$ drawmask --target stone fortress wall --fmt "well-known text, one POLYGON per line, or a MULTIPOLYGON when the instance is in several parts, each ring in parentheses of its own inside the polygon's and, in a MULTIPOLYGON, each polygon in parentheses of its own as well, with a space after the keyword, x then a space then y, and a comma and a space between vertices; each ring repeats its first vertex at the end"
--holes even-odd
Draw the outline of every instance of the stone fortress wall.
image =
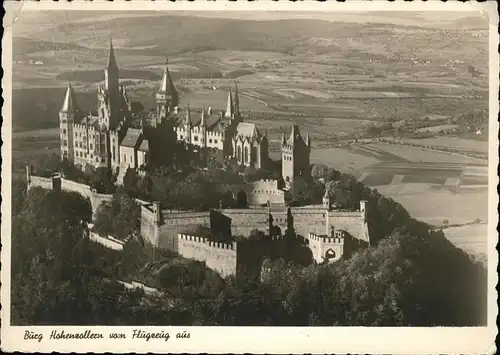
POLYGON ((205 262, 206 266, 214 270, 224 277, 236 274, 237 264, 237 243, 221 243, 209 241, 207 238, 191 236, 184 234, 178 234, 177 237, 178 253, 184 257, 198 261, 205 262))
POLYGON ((101 194, 91 190, 90 186, 65 179, 58 175, 49 178, 31 175, 27 169, 27 188, 36 187, 40 187, 46 189, 60 190, 76 192, 84 197, 89 199, 92 207, 93 214, 95 215, 98 207, 104 202, 108 202, 112 200, 113 195, 109 194, 101 194))
MULTIPOLYGON (((359 211, 346 211, 332 210, 322 205, 289 208, 284 205, 274 205, 241 209, 224 209, 201 212, 177 211, 162 209, 159 202, 148 202, 136 199, 141 205, 141 235, 146 242, 158 248, 171 250, 185 257, 205 262, 207 266, 226 276, 236 273, 237 247, 235 243, 219 243, 211 242, 206 238, 196 239, 188 234, 199 226, 207 227, 212 233, 221 231, 226 235, 247 237, 254 228, 269 234, 270 225, 279 226, 281 234, 285 232, 290 222, 296 233, 306 239, 316 261, 322 262, 328 250, 331 248, 329 261, 336 260, 347 253, 343 250, 348 241, 354 240, 358 244, 369 244, 370 240, 366 216, 366 201, 361 201, 359 211)), ((111 201, 112 195, 93 192, 89 186, 65 179, 57 175, 51 178, 33 176, 27 168, 28 188, 38 186, 47 189, 58 189, 77 192, 90 200, 94 214, 102 202, 111 201)))

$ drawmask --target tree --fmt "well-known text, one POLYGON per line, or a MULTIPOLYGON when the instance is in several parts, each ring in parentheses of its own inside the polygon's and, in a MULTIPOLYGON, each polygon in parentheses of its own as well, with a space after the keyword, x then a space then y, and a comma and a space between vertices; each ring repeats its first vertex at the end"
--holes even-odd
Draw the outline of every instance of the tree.
POLYGON ((311 169, 311 176, 315 179, 325 179, 327 171, 328 171, 328 167, 322 164, 314 164, 311 169))
POLYGON ((133 198, 128 197, 122 190, 116 192, 110 202, 103 202, 98 208, 96 212, 94 226, 96 232, 104 236, 111 235, 119 239, 124 239, 129 237, 139 230, 140 226, 140 207, 133 198))

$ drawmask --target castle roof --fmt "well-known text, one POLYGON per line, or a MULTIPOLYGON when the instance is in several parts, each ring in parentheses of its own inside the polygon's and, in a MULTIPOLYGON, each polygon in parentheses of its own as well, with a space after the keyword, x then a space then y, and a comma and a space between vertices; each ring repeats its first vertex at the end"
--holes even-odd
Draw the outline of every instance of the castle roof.
POLYGON ((244 122, 240 122, 237 126, 236 131, 236 137, 244 137, 246 138, 259 140, 262 136, 256 125, 253 123, 244 122))
POLYGON ((132 128, 128 128, 124 138, 123 139, 120 145, 120 146, 134 148, 138 148, 141 143, 142 143, 143 137, 142 132, 140 129, 132 128))
POLYGON ((169 60, 166 60, 164 73, 162 79, 159 90, 158 92, 164 94, 176 95, 177 93, 174 83, 167 65, 168 61, 169 60))
MULTIPOLYGON (((205 123, 207 131, 217 131, 221 129, 221 124, 222 122, 220 114, 216 113, 212 111, 209 116, 208 111, 205 111, 204 116, 205 123)), ((202 116, 201 109, 199 112, 194 110, 190 109, 189 112, 191 124, 192 127, 199 126, 202 120, 202 116)), ((181 126, 185 124, 185 119, 188 110, 186 108, 186 114, 179 110, 178 113, 171 116, 175 121, 178 126, 181 126)))
POLYGON ((96 116, 89 115, 84 117, 83 117, 81 121, 80 120, 80 124, 91 126, 96 126, 98 123, 98 117, 96 116))
POLYGON ((69 113, 75 114, 75 113, 79 111, 79 108, 77 102, 75 93, 71 85, 71 83, 69 83, 66 92, 62 107, 61 108, 60 112, 69 113))
POLYGON ((147 139, 143 139, 138 149, 138 150, 148 152, 149 150, 149 141, 147 139))

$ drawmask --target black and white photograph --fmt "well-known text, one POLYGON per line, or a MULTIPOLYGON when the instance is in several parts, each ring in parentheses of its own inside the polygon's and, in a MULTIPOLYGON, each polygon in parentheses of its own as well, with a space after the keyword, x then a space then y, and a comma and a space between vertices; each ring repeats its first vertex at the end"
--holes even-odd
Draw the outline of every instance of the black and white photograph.
MULTIPOLYGON (((498 80, 498 57, 490 48, 498 20, 482 9, 433 11, 423 8, 407 11, 372 7, 364 11, 301 11, 299 4, 289 11, 266 11, 259 8, 204 10, 190 3, 181 10, 141 10, 110 3, 101 11, 85 6, 20 9, 8 27, 11 34, 10 55, 1 62, 12 82, 5 82, 2 139, 2 212, 3 218, 2 249, 2 324, 18 330, 20 338, 9 344, 11 350, 24 343, 32 348, 59 339, 77 341, 73 353, 99 346, 99 325, 112 330, 101 341, 112 352, 112 338, 138 342, 130 351, 142 352, 144 343, 166 352, 165 343, 197 342, 195 334, 224 327, 267 330, 344 329, 355 341, 358 327, 483 329, 494 343, 496 311, 496 279, 498 126, 495 102, 499 91, 490 80, 498 80)), ((419 344, 407 343, 406 349, 417 354, 419 344)), ((340 351, 325 342, 322 352, 340 351)), ((491 345, 477 343, 476 349, 487 352, 491 345)))

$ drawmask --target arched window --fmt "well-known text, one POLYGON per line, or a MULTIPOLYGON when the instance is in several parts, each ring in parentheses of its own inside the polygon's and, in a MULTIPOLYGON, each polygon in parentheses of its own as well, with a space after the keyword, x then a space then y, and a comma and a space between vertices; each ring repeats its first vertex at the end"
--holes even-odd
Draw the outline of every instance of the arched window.
POLYGON ((248 147, 244 147, 244 157, 245 161, 243 162, 247 163, 249 160, 249 152, 248 147))
POLYGON ((241 146, 239 145, 237 148, 238 156, 237 154, 238 160, 238 162, 241 162, 242 158, 241 146))

